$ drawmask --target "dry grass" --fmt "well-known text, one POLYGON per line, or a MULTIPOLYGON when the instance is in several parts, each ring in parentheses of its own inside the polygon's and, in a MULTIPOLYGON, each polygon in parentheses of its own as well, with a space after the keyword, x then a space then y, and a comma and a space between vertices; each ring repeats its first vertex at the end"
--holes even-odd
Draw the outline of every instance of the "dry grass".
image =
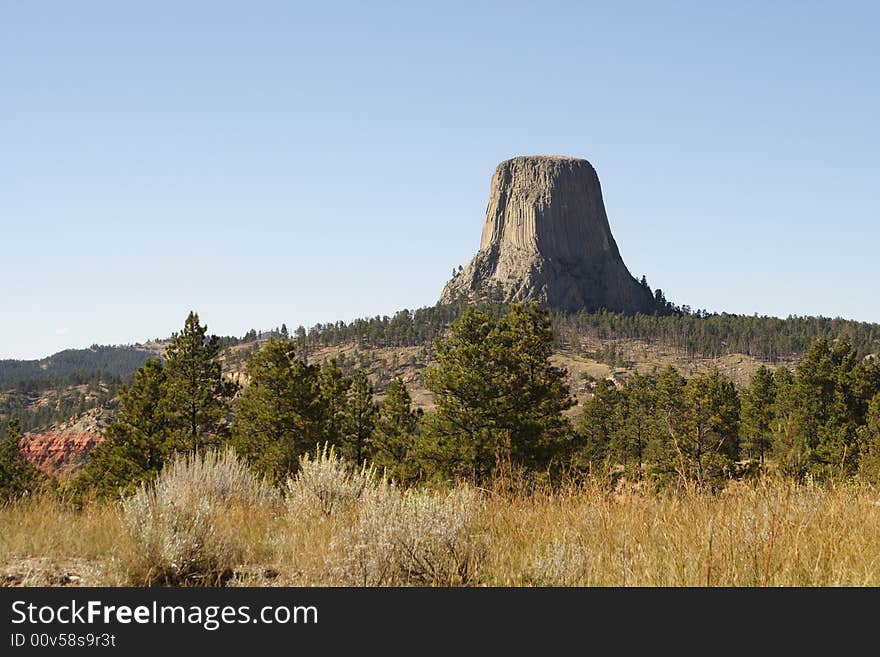
MULTIPOLYGON (((590 484, 527 494, 455 492, 396 492, 386 507, 371 507, 370 496, 334 514, 300 508, 296 513, 273 505, 231 505, 216 519, 221 533, 234 536, 238 546, 235 582, 256 585, 334 585, 352 583, 352 553, 370 557, 360 574, 393 573, 390 577, 364 577, 366 583, 423 584, 645 586, 879 586, 880 578, 880 494, 874 489, 853 482, 824 488, 767 479, 755 484, 733 484, 721 494, 658 495, 629 491, 612 492, 590 484), (436 572, 407 563, 407 553, 432 557, 440 566, 436 572), (461 562, 448 557, 463 546, 468 560, 463 576, 454 573, 461 562)), ((41 564, 80 570, 61 583, 118 584, 132 579, 118 568, 135 548, 116 505, 90 506, 78 512, 45 495, 0 507, 0 575, 9 584, 42 584, 49 580, 36 574, 41 564)))
POLYGON ((706 493, 667 495, 606 493, 597 488, 581 488, 558 493, 541 493, 515 500, 496 498, 485 515, 491 544, 507 546, 492 551, 488 583, 497 585, 548 584, 600 586, 875 586, 880 584, 880 508, 876 491, 854 484, 823 488, 766 480, 753 485, 735 484, 717 496, 706 493))

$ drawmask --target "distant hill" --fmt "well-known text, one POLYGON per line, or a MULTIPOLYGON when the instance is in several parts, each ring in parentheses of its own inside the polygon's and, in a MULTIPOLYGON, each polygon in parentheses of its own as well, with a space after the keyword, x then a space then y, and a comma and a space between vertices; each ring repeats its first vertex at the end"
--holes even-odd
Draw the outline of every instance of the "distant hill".
POLYGON ((112 377, 124 377, 132 374, 151 356, 156 355, 156 350, 143 345, 127 346, 104 346, 94 345, 87 349, 68 349, 38 360, 0 360, 0 389, 24 382, 55 382, 74 377, 85 375, 90 378, 97 373, 112 377))
POLYGON ((151 343, 144 345, 118 346, 93 346, 87 349, 71 349, 37 360, 0 360, 0 437, 10 419, 17 418, 25 432, 44 428, 110 402, 115 396, 120 385, 130 378, 146 359, 161 354, 162 344, 151 343))

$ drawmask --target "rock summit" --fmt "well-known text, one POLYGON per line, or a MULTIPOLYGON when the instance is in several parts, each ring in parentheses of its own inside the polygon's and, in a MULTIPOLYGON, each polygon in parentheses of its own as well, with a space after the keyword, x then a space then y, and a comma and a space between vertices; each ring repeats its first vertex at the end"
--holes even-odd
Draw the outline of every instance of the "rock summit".
POLYGON ((623 261, 609 226, 598 176, 588 160, 570 157, 541 155, 516 157, 500 163, 492 176, 489 201, 479 250, 469 264, 454 275, 444 288, 439 301, 445 304, 463 296, 470 301, 487 298, 507 302, 536 300, 549 307, 569 312, 604 309, 624 313, 651 312, 656 305, 650 289, 632 276, 623 261))

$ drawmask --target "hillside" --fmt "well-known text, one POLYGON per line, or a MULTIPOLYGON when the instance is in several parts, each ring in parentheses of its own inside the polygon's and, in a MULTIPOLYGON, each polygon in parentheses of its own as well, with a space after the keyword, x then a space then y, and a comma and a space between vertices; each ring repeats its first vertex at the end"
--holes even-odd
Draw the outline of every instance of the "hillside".
MULTIPOLYGON (((554 313, 555 363, 569 370, 569 387, 579 403, 567 413, 577 418, 597 379, 609 379, 620 385, 634 372, 650 375, 666 365, 673 365, 685 376, 718 368, 738 386, 744 386, 760 365, 794 367, 814 339, 846 337, 864 358, 880 352, 880 325, 819 317, 778 318, 692 312, 686 308, 672 315, 629 315, 605 312, 568 314, 554 313)), ((47 472, 62 472, 80 463, 83 453, 98 443, 103 426, 113 418, 116 391, 148 357, 163 354, 163 342, 125 347, 93 347, 87 350, 70 350, 36 361, 0 361, 0 430, 11 417, 18 417, 27 434, 23 443, 29 458, 47 472)), ((368 373, 380 402, 390 381, 401 376, 410 390, 415 406, 430 411, 434 402, 423 381, 424 370, 432 361, 433 343, 462 312, 462 303, 397 312, 393 317, 376 317, 297 328, 294 333, 300 356, 315 364, 335 358, 347 374, 359 367, 368 373)), ((246 367, 250 358, 269 338, 286 332, 286 327, 267 331, 251 330, 241 338, 225 337, 222 361, 226 376, 246 385, 246 367)), ((484 306, 500 314, 502 305, 484 306)))
POLYGON ((87 349, 68 349, 38 360, 22 360, 10 359, 0 360, 0 389, 24 382, 54 382, 67 379, 75 380, 79 377, 91 377, 99 373, 106 376, 128 376, 141 366, 148 357, 157 353, 159 347, 155 342, 143 345, 117 346, 104 346, 94 345, 87 349))

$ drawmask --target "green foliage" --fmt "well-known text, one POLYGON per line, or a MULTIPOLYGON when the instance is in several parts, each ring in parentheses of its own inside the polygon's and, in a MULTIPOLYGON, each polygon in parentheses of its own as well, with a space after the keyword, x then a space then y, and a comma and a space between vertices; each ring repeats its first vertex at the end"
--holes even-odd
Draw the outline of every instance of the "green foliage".
POLYGON ((217 358, 219 347, 215 336, 206 337, 206 327, 199 326, 197 314, 190 312, 182 334, 175 333, 166 353, 165 363, 155 359, 148 360, 135 375, 133 383, 121 391, 119 416, 105 431, 105 442, 94 450, 81 473, 65 486, 65 492, 77 499, 91 491, 100 496, 113 496, 130 491, 140 483, 154 478, 161 470, 166 460, 176 452, 196 450, 225 436, 230 400, 237 386, 223 379, 217 358))
POLYGON ((688 358, 714 358, 725 354, 740 353, 771 363, 803 356, 818 338, 829 342, 842 337, 862 356, 880 351, 880 324, 859 322, 837 318, 791 316, 785 319, 755 315, 711 314, 685 307, 675 314, 630 315, 601 311, 570 314, 554 313, 552 319, 558 342, 569 345, 579 344, 582 337, 605 341, 614 340, 638 340, 661 344, 681 350, 688 358))
POLYGON ((848 342, 840 339, 831 344, 825 340, 817 340, 796 369, 795 374, 778 388, 774 440, 774 448, 784 472, 797 476, 808 474, 820 478, 851 475, 858 470, 860 445, 858 438, 859 427, 865 424, 869 401, 876 388, 873 367, 867 366, 860 360, 848 342))
POLYGON ((35 491, 44 481, 44 477, 40 471, 25 459, 20 449, 21 432, 17 421, 13 420, 7 426, 0 444, 0 500, 7 501, 35 491))
POLYGON ((218 336, 207 336, 207 327, 199 325, 199 316, 194 312, 189 312, 182 332, 173 334, 165 353, 166 365, 166 379, 163 392, 162 406, 168 428, 174 435, 176 440, 194 450, 202 446, 219 444, 228 434, 228 417, 232 398, 237 391, 237 385, 223 378, 219 361, 220 345, 218 336))
POLYGON ((408 483, 418 478, 420 473, 418 449, 417 443, 421 413, 413 410, 411 398, 402 379, 394 378, 386 391, 386 396, 380 407, 380 413, 375 426, 372 438, 373 450, 373 462, 377 468, 384 469, 387 476, 401 483, 408 483))
POLYGON ((687 470, 681 450, 676 449, 680 436, 684 430, 686 407, 685 394, 686 380, 673 366, 666 366, 659 372, 656 383, 656 393, 657 433, 650 442, 648 447, 650 476, 655 483, 666 486, 674 481, 684 485, 688 485, 687 470))
POLYGON ((373 398, 374 390, 372 385, 363 370, 356 369, 351 378, 345 412, 344 425, 345 429, 341 446, 341 456, 359 465, 369 460, 372 452, 372 435, 378 415, 378 408, 373 398))
MULTIPOLYGON (((832 340, 843 336, 854 346, 857 353, 863 355, 880 351, 880 324, 859 322, 835 318, 791 316, 785 319, 755 315, 713 314, 687 307, 660 309, 663 293, 659 291, 658 313, 629 315, 604 311, 568 314, 551 311, 550 316, 557 344, 578 345, 581 338, 588 337, 605 341, 635 339, 659 343, 681 349, 690 357, 711 358, 730 353, 743 353, 768 362, 799 357, 805 353, 816 339, 832 340)), ((312 346, 331 346, 354 342, 363 347, 394 347, 428 345, 442 334, 450 323, 459 319, 469 306, 464 300, 452 304, 397 312, 393 317, 383 316, 316 325, 301 334, 301 339, 312 346)), ((497 317, 505 311, 502 303, 483 301, 478 308, 497 317)), ((618 353, 606 350, 601 356, 620 363, 618 353)))
MULTIPOLYGON (((223 377, 220 361, 221 340, 209 335, 194 312, 167 346, 166 361, 148 360, 119 395, 120 415, 68 491, 115 495, 154 477, 173 454, 223 442, 231 431, 234 446, 260 474, 277 483, 296 472, 302 454, 325 442, 353 463, 374 462, 400 483, 409 483, 425 476, 470 478, 478 481, 515 469, 537 474, 559 467, 668 484, 715 488, 743 471, 741 459, 759 462, 789 475, 826 478, 859 474, 877 479, 880 365, 858 354, 878 336, 871 325, 790 319, 781 325, 758 318, 682 313, 676 315, 627 317, 606 313, 555 316, 533 304, 490 304, 465 309, 462 304, 325 327, 308 332, 300 326, 291 340, 286 325, 266 333, 253 331, 248 385, 237 404, 230 426, 231 400, 238 387, 223 377), (575 433, 564 412, 573 406, 565 371, 549 362, 555 346, 581 335, 651 338, 676 343, 681 331, 688 336, 681 344, 695 355, 709 349, 715 356, 729 347, 714 342, 721 336, 751 331, 753 352, 764 350, 764 327, 796 326, 798 339, 844 328, 858 341, 858 349, 845 340, 816 339, 794 372, 761 367, 741 395, 718 370, 686 379, 670 366, 650 375, 634 374, 619 388, 609 381, 597 381, 575 433), (375 404, 373 384, 364 371, 366 353, 357 349, 319 366, 306 363, 307 349, 350 337, 366 347, 411 345, 442 334, 446 323, 457 317, 446 333, 433 344, 433 363, 425 372, 425 384, 434 395, 437 409, 421 418, 401 380, 390 380, 381 409, 375 404)), ((803 344, 795 339, 782 348, 777 334, 769 349, 778 355, 803 344)), ((380 388, 390 377, 378 377, 380 388)))
POLYGON ((741 446, 744 456, 751 459, 757 459, 762 465, 772 446, 772 426, 774 414, 774 406, 776 398, 776 386, 773 373, 770 369, 762 365, 753 376, 748 387, 744 390, 741 396, 741 446))
POLYGON ((506 462, 532 471, 545 469, 570 449, 571 423, 561 413, 573 405, 566 382, 566 371, 550 364, 553 338, 548 314, 536 305, 513 304, 501 318, 470 308, 451 328, 448 336, 435 344, 437 363, 426 371, 425 382, 435 397, 436 411, 425 416, 426 455, 430 467, 439 473, 483 479, 506 462))
POLYGON ((250 381, 238 401, 232 427, 232 444, 257 472, 275 482, 282 482, 287 475, 296 471, 300 455, 313 449, 324 437, 325 406, 320 394, 319 368, 296 359, 293 340, 288 339, 271 339, 248 364, 247 370, 250 381))
POLYGON ((92 450, 82 470, 77 477, 66 485, 65 491, 78 498, 90 490, 100 497, 114 496, 132 491, 142 482, 151 479, 160 472, 166 459, 174 452, 176 446, 169 437, 164 415, 160 409, 167 372, 159 359, 149 359, 137 372, 131 385, 124 387, 119 394, 120 409, 117 419, 106 428, 104 442, 92 450))
POLYGON ((616 462, 623 464, 625 473, 631 480, 638 480, 642 478, 645 454, 648 444, 656 432, 656 395, 649 380, 645 377, 635 373, 627 380, 619 407, 619 426, 612 439, 611 446, 611 453, 616 462))
POLYGON ((87 349, 68 349, 38 360, 0 360, 0 388, 7 388, 26 383, 38 387, 44 384, 54 385, 62 382, 66 385, 76 385, 99 379, 104 379, 130 375, 140 367, 150 355, 150 351, 140 346, 105 346, 93 345, 87 349))
POLYGON ((67 420, 91 409, 100 407, 107 408, 111 407, 122 384, 120 377, 106 377, 101 373, 84 374, 57 380, 17 382, 13 388, 0 393, 0 435, 4 431, 7 423, 13 418, 19 421, 20 429, 24 432, 42 430, 53 424, 67 420))
POLYGON ((859 473, 865 479, 875 484, 880 483, 880 393, 877 393, 870 402, 867 414, 866 423, 859 431, 860 452, 859 473))
POLYGON ((584 403, 576 434, 579 445, 574 458, 574 465, 590 472, 600 472, 606 470, 609 464, 613 462, 611 447, 619 431, 622 394, 611 381, 603 379, 598 381, 592 391, 592 396, 584 403))
POLYGON ((683 427, 676 449, 681 455, 689 479, 700 485, 717 485, 732 474, 733 465, 738 455, 739 413, 739 399, 733 383, 715 369, 708 374, 698 374, 688 379, 685 389, 685 406, 683 427))
POLYGON ((348 392, 351 385, 351 379, 345 375, 334 358, 322 365, 319 372, 319 392, 325 411, 324 423, 325 441, 339 448, 342 444, 342 438, 345 434, 347 426, 348 402, 348 392))

